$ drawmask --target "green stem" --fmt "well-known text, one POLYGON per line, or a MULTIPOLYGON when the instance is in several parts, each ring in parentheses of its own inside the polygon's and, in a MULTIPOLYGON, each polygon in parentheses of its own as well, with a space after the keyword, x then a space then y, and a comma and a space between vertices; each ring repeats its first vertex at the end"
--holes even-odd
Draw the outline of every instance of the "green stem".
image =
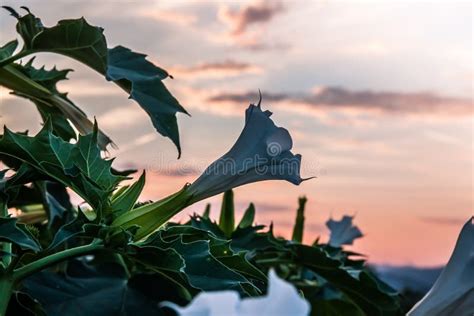
POLYGON ((292 261, 288 259, 275 259, 271 258, 273 259, 257 259, 256 262, 259 265, 270 264, 268 265, 284 264, 288 264, 292 263, 292 261))
POLYGON ((133 209, 133 211, 122 214, 113 221, 111 225, 113 227, 120 227, 126 229, 136 225, 141 227, 134 236, 134 240, 137 241, 147 236, 159 228, 175 215, 182 211, 185 207, 190 205, 189 201, 191 197, 187 190, 187 185, 179 191, 161 200, 133 209))
POLYGON ((5 316, 6 314, 7 309, 12 293, 14 284, 14 280, 13 279, 8 277, 9 276, 4 276, 0 277, 0 316, 5 316))
MULTIPOLYGON (((3 265, 6 270, 10 264, 11 260, 12 244, 8 242, 0 242, 0 250, 4 252, 5 255, 3 256, 1 260, 3 265)), ((8 208, 6 204, 6 203, 1 202, 3 203, 0 203, 0 216, 3 217, 8 217, 8 208)))
POLYGON ((16 281, 22 280, 30 275, 40 271, 48 267, 68 259, 89 254, 106 248, 102 244, 96 243, 91 243, 91 244, 83 246, 73 248, 62 251, 42 258, 26 265, 15 270, 14 269, 13 278, 16 281))

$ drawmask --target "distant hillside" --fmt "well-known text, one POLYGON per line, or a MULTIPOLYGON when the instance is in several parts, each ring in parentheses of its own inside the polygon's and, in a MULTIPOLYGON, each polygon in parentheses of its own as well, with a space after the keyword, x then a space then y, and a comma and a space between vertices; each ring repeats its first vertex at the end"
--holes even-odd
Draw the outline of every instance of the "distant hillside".
POLYGON ((430 268, 420 268, 408 266, 372 266, 377 275, 384 281, 394 288, 400 291, 409 290, 416 292, 426 293, 431 287, 442 270, 442 267, 430 268))
POLYGON ((420 268, 409 266, 371 266, 372 270, 376 273, 379 278, 401 293, 401 302, 403 311, 408 312, 413 306, 417 302, 425 295, 434 283, 439 274, 441 273, 442 267, 432 268, 420 268))

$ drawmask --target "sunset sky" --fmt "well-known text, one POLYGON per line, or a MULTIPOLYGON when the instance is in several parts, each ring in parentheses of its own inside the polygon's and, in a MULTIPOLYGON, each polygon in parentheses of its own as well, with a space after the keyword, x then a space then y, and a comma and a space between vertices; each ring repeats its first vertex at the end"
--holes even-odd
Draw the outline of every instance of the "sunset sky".
MULTIPOLYGON (((305 242, 311 242, 318 236, 327 241, 328 233, 324 223, 330 217, 338 219, 345 214, 352 215, 365 237, 356 241, 353 249, 366 254, 372 263, 385 264, 431 266, 446 263, 462 225, 473 213, 473 95, 472 2, 440 1, 220 1, 20 1, 41 18, 46 26, 53 26, 59 19, 85 17, 91 24, 104 27, 109 48, 119 44, 149 55, 149 59, 169 71, 176 79, 164 82, 193 117, 179 116, 183 157, 177 161, 177 152, 171 141, 157 134, 145 112, 121 90, 81 64, 60 56, 41 54, 35 63, 76 69, 59 88, 92 117, 96 117, 101 128, 112 138, 120 149, 109 151, 117 167, 133 167, 147 170, 147 185, 142 196, 143 200, 160 198, 179 189, 187 182, 192 182, 210 163, 228 150, 240 134, 247 105, 258 100, 258 88, 262 91, 264 109, 272 110, 275 123, 288 129, 293 138, 293 152, 302 154, 302 175, 318 177, 297 186, 281 181, 252 184, 234 190, 239 217, 250 201, 256 204, 258 223, 269 224, 273 221, 276 233, 290 237, 299 195, 307 195, 305 242)), ((36 132, 40 127, 40 119, 32 104, 9 95, 7 90, 0 90, 0 124, 15 130, 36 132)), ((16 38, 14 18, 3 11, 0 15, 0 44, 16 38)), ((185 220, 191 212, 202 212, 205 201, 191 207, 176 219, 185 220)), ((213 204, 211 215, 217 217, 221 196, 208 200, 213 204)), ((2 5, 19 6, 21 2, 0 0, 2 5)))

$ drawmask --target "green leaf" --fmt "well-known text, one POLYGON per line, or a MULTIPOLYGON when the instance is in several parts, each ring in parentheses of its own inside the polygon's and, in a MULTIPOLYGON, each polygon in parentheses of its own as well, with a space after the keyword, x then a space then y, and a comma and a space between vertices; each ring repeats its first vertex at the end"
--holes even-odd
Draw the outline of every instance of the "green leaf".
POLYGON ((111 173, 112 160, 105 160, 101 158, 100 150, 97 145, 97 129, 94 133, 84 136, 80 136, 76 144, 71 144, 52 134, 52 126, 48 121, 41 131, 33 137, 12 132, 5 127, 4 135, 0 140, 0 154, 13 157, 22 161, 37 171, 52 178, 75 191, 99 213, 109 204, 109 196, 123 177, 116 176, 111 173))
POLYGON ((55 93, 60 94, 56 86, 58 82, 63 80, 67 80, 67 76, 73 69, 67 69, 59 70, 55 67, 49 70, 46 70, 45 65, 38 69, 33 66, 33 64, 35 57, 32 57, 26 64, 18 66, 18 67, 23 73, 27 74, 29 78, 40 84, 51 91, 55 93))
POLYGON ((14 292, 8 304, 7 315, 25 315, 44 316, 48 316, 45 312, 40 303, 28 294, 22 291, 14 291, 14 292))
POLYGON ((113 198, 112 202, 112 206, 111 206, 114 217, 117 217, 125 213, 130 211, 134 206, 138 199, 143 188, 145 184, 145 172, 144 170, 139 179, 135 183, 113 198))
POLYGON ((128 177, 137 172, 137 170, 135 169, 131 169, 119 170, 112 168, 112 172, 114 175, 128 177))
POLYGON ((4 241, 10 242, 17 245, 25 250, 31 250, 37 252, 41 250, 41 248, 37 241, 34 238, 22 224, 17 224, 17 218, 0 217, 0 241, 6 242, 4 241))
POLYGON ((4 45, 5 46, 0 47, 0 60, 5 59, 12 56, 18 45, 18 41, 17 40, 13 40, 4 45))
POLYGON ((152 272, 157 273, 172 282, 178 288, 189 301, 192 297, 189 291, 193 291, 190 286, 183 272, 186 263, 180 254, 175 250, 167 247, 169 245, 164 245, 158 242, 153 243, 131 245, 123 255, 136 264, 138 264, 138 268, 148 273, 152 272))
MULTIPOLYGON (((0 67, 0 85, 10 89, 15 95, 29 99, 36 105, 45 122, 51 116, 55 133, 66 140, 75 139, 75 133, 69 124, 68 119, 82 135, 93 132, 93 123, 87 118, 86 114, 82 111, 69 100, 66 95, 57 91, 56 84, 61 80, 65 80, 68 70, 56 70, 55 68, 48 70, 43 68, 37 69, 32 66, 32 59, 24 65, 18 64, 12 64, 0 67)), ((103 150, 112 141, 103 132, 99 132, 99 144, 103 150)))
POLYGON ((210 215, 211 205, 210 203, 207 203, 204 211, 202 215, 202 218, 209 219, 210 215))
POLYGON ((232 233, 234 230, 235 221, 234 206, 233 190, 229 190, 224 193, 222 203, 219 221, 219 226, 224 233, 227 237, 231 237, 232 233))
POLYGON ((10 12, 12 16, 18 19, 18 22, 16 27, 17 31, 21 36, 24 42, 25 48, 31 48, 31 44, 33 39, 37 34, 43 30, 43 26, 41 20, 36 17, 27 10, 26 10, 28 14, 23 15, 25 16, 20 16, 15 10, 10 7, 6 6, 1 6, 10 12))
POLYGON ((171 139, 178 149, 179 157, 181 152, 178 127, 176 117, 177 112, 188 114, 181 104, 175 99, 162 82, 162 80, 168 77, 168 73, 145 59, 146 55, 140 54, 122 46, 118 46, 108 50, 108 66, 106 74, 107 80, 113 81, 130 94, 130 98, 134 99, 147 113, 150 117, 155 128, 160 134, 171 139))
POLYGON ((166 79, 169 75, 166 70, 156 66, 152 63, 146 60, 147 55, 134 52, 127 48, 120 45, 108 50, 108 56, 107 79, 116 82, 119 86, 123 87, 126 91, 130 91, 134 82, 145 81, 153 78, 157 78, 161 80, 166 79))
POLYGON ((273 233, 271 225, 269 231, 264 233, 260 232, 265 226, 261 225, 259 226, 252 226, 244 228, 237 228, 232 235, 231 244, 232 249, 237 252, 242 251, 247 251, 258 250, 265 251, 275 249, 283 249, 287 242, 280 240, 276 239, 273 235, 273 233))
POLYGON ((211 255, 208 241, 196 241, 188 243, 184 242, 181 238, 171 244, 171 248, 176 250, 184 259, 186 263, 184 271, 191 285, 196 288, 207 291, 214 290, 232 289, 236 290, 240 290, 240 283, 248 282, 244 277, 228 268, 211 255))
POLYGON ((102 73, 106 71, 107 63, 107 47, 102 28, 89 25, 84 18, 63 20, 59 21, 58 24, 52 27, 44 27, 40 19, 29 12, 23 16, 21 16, 11 8, 6 7, 18 21, 17 26, 17 31, 24 40, 24 48, 28 53, 45 52, 50 52, 62 54, 75 59, 102 73))
POLYGON ((295 222, 292 235, 292 240, 296 242, 301 243, 303 242, 304 224, 305 219, 304 215, 305 205, 307 201, 306 196, 305 198, 304 196, 299 198, 299 205, 295 222))
POLYGON ((48 120, 52 121, 53 130, 54 134, 58 136, 67 141, 71 140, 76 138, 76 134, 74 130, 69 123, 67 119, 61 111, 56 107, 52 107, 45 104, 41 102, 34 101, 32 100, 35 104, 44 122, 48 120))
POLYGON ((226 240, 215 239, 211 239, 210 246, 211 253, 215 258, 228 267, 238 272, 248 278, 259 280, 263 282, 267 281, 266 275, 249 262, 246 257, 246 252, 234 253, 231 247, 231 242, 226 240))
POLYGON ((244 228, 252 226, 255 216, 255 207, 253 203, 250 203, 249 207, 246 210, 238 226, 240 228, 244 228))
POLYGON ((195 216, 191 216, 190 221, 184 225, 189 225, 193 227, 201 230, 206 231, 211 234, 217 238, 225 240, 227 239, 223 232, 220 228, 218 224, 210 219, 210 218, 201 217, 197 215, 193 215, 195 216))
POLYGON ((368 315, 401 315, 399 303, 395 291, 387 292, 388 286, 378 281, 368 272, 364 270, 359 270, 356 277, 352 275, 345 269, 341 269, 341 261, 330 258, 325 251, 318 247, 313 247, 297 244, 293 244, 292 249, 295 255, 294 262, 302 265, 313 271, 322 277, 345 294, 355 303, 368 315))
MULTIPOLYGON (((27 92, 25 93, 13 89, 13 93, 19 96, 27 98, 35 104, 45 123, 50 116, 53 127, 53 132, 65 140, 76 139, 76 133, 72 128, 68 120, 75 126, 80 133, 87 134, 93 132, 93 124, 88 118, 86 114, 80 109, 67 97, 67 93, 62 93, 57 90, 57 83, 63 80, 67 80, 67 75, 73 69, 67 69, 59 70, 54 67, 47 71, 44 66, 38 69, 33 66, 34 57, 24 65, 19 65, 15 64, 14 67, 36 83, 49 90, 54 97, 40 98, 33 96, 27 92)), ((104 150, 106 145, 111 142, 110 138, 101 131, 99 131, 99 143, 104 150)))
POLYGON ((253 286, 246 278, 230 266, 225 265, 212 255, 210 245, 210 239, 214 239, 206 232, 189 226, 179 225, 181 226, 171 226, 165 230, 161 230, 150 236, 147 240, 137 245, 141 247, 153 246, 163 249, 171 249, 177 252, 183 258, 185 265, 182 271, 191 286, 197 289, 208 291, 215 290, 232 289, 242 291, 241 284, 247 284, 253 286))
POLYGON ((48 216, 48 226, 50 229, 58 224, 64 223, 72 212, 73 207, 70 201, 69 195, 65 186, 57 182, 49 181, 44 181, 40 182, 37 182, 33 185, 41 191, 44 205, 48 216))
POLYGON ((53 249, 65 242, 75 237, 77 237, 85 233, 85 224, 91 223, 84 214, 80 211, 79 211, 76 218, 65 224, 59 228, 54 237, 51 243, 49 244, 48 249, 53 249))
MULTIPOLYGON (((76 260, 69 262, 67 275, 58 274, 48 271, 38 273, 24 280, 24 290, 40 302, 48 315, 114 315, 130 315, 139 311, 141 315, 163 315, 159 307, 159 303, 164 297, 152 299, 147 292, 145 287, 139 288, 135 286, 133 279, 129 280, 121 267, 116 264, 105 264, 94 266, 76 260)), ((157 279, 153 277, 149 277, 150 282, 157 279)))
POLYGON ((29 48, 35 51, 59 53, 75 59, 89 66, 95 70, 101 73, 105 72, 107 67, 107 46, 105 38, 103 34, 103 28, 92 26, 83 18, 77 19, 60 20, 57 25, 50 28, 46 27, 33 38, 29 48))
MULTIPOLYGON (((21 16, 10 8, 8 10, 18 19, 17 30, 24 40, 25 46, 20 54, 25 55, 41 52, 49 52, 61 54, 76 59, 105 76, 107 80, 113 81, 129 94, 149 115, 156 130, 162 135, 171 139, 178 149, 179 156, 181 155, 181 151, 176 113, 188 113, 166 88, 162 81, 169 76, 166 71, 145 59, 146 55, 134 52, 122 46, 117 46, 108 50, 102 27, 90 26, 84 18, 59 21, 57 25, 49 28, 42 25, 41 21, 28 11, 27 15, 21 16)), ((86 123, 80 120, 78 129, 83 134, 88 133, 86 123)), ((69 106, 63 105, 63 113, 67 110, 74 112, 74 109, 70 109, 72 102, 69 106)), ((78 116, 78 113, 67 113, 71 116, 78 116)), ((8 83, 4 84, 8 87, 8 83)))
POLYGON ((131 226, 139 226, 140 228, 135 236, 135 240, 140 240, 153 232, 159 228, 188 205, 187 204, 191 197, 187 190, 187 185, 179 191, 161 200, 141 206, 135 208, 129 212, 123 214, 118 217, 112 222, 111 226, 119 226, 123 228, 127 228, 131 226))

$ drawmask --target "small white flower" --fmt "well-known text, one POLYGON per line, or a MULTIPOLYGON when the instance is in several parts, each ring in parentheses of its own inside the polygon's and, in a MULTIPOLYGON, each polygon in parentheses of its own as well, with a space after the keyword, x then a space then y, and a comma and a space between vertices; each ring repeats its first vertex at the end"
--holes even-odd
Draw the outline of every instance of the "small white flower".
POLYGON ((254 182, 266 180, 285 180, 297 185, 303 181, 300 176, 301 155, 295 155, 290 151, 293 144, 290 134, 286 129, 276 126, 270 118, 271 111, 262 111, 259 101, 259 105, 250 105, 246 111, 246 116, 244 129, 234 145, 226 154, 211 164, 197 180, 186 190, 193 194, 192 203, 226 191, 235 187, 254 182))
POLYGON ((450 259, 433 286, 423 299, 418 302, 407 315, 410 316, 422 316, 426 315, 433 316, 446 316, 450 315, 463 316, 470 316, 474 315, 474 230, 473 217, 463 226, 450 259))
POLYGON ((209 292, 200 292, 187 307, 182 307, 170 302, 165 302, 160 305, 174 309, 179 316, 218 316, 222 315, 231 316, 237 316, 238 309, 240 302, 239 294, 235 291, 225 290, 227 291, 209 292))
POLYGON ((351 245, 355 239, 363 236, 363 235, 357 226, 352 225, 353 216, 344 216, 340 221, 336 221, 331 218, 326 222, 326 226, 330 229, 330 234, 329 245, 335 247, 339 247, 343 245, 351 245))
POLYGON ((310 304, 300 296, 294 286, 279 278, 273 270, 269 271, 269 286, 267 296, 261 297, 240 299, 238 293, 233 291, 203 292, 197 295, 189 305, 183 308, 171 303, 167 302, 161 305, 172 308, 181 316, 285 316, 289 315, 296 316, 305 316, 310 314, 310 304))
POLYGON ((238 310, 239 311, 238 315, 256 315, 254 316, 288 315, 299 316, 308 315, 310 311, 310 304, 301 297, 294 286, 279 278, 273 270, 270 270, 269 275, 269 285, 267 297, 259 297, 243 299, 238 310))

